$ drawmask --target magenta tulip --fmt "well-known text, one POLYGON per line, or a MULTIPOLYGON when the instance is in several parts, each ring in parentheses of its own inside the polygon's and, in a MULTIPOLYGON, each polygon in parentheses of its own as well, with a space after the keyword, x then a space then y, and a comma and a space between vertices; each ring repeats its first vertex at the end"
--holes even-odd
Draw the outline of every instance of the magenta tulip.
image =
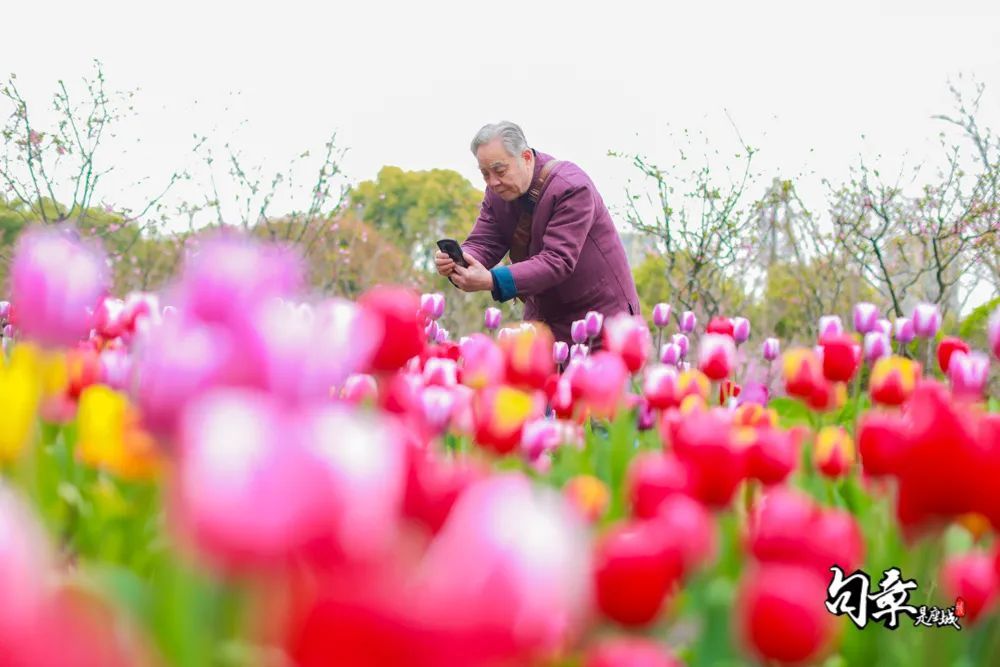
POLYGON ((653 322, 656 327, 661 328, 668 326, 670 320, 671 306, 665 303, 658 303, 654 306, 653 313, 653 322))

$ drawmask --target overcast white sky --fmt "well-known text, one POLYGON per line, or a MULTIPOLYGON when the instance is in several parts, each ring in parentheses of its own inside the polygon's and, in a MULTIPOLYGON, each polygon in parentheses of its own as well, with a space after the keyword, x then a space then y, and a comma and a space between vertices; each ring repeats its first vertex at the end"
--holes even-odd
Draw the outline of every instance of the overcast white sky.
MULTIPOLYGON (((123 128, 120 140, 142 138, 121 161, 121 173, 108 187, 144 176, 160 179, 188 162, 193 132, 215 131, 273 172, 306 148, 318 149, 332 130, 349 152, 343 166, 352 180, 371 178, 387 163, 409 169, 452 168, 481 184, 467 144, 482 123, 506 118, 521 123, 532 146, 578 163, 592 175, 610 205, 621 205, 631 168, 607 150, 641 151, 667 164, 677 148, 671 137, 684 128, 701 131, 727 156, 738 148, 726 109, 748 142, 761 149, 757 165, 764 173, 788 176, 811 172, 838 180, 861 153, 882 153, 891 162, 907 153, 910 164, 936 159, 935 134, 943 127, 929 115, 950 109, 947 80, 963 72, 989 85, 983 118, 1000 127, 1000 2, 994 0, 832 2, 552 2, 511 0, 488 2, 189 2, 7 2, 0 10, 5 28, 0 45, 0 72, 16 72, 22 91, 36 107, 45 105, 58 77, 73 83, 90 71, 90 58, 101 58, 111 88, 139 88, 137 122, 123 128)), ((820 189, 806 184, 806 196, 819 197, 820 189)))

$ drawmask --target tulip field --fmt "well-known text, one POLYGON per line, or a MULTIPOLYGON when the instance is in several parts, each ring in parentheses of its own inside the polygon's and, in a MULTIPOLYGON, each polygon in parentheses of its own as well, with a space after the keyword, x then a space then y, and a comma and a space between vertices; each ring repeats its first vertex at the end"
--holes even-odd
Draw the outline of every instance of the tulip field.
POLYGON ((225 230, 200 235, 173 281, 157 293, 112 294, 102 251, 66 228, 29 228, 18 240, 0 306, 0 665, 20 667, 210 666, 663 667, 678 665, 991 665, 1000 663, 1000 410, 992 366, 1000 357, 1000 308, 990 319, 981 351, 943 327, 938 307, 922 302, 906 317, 887 319, 884 304, 858 303, 851 312, 825 315, 808 342, 781 341, 737 313, 709 318, 665 304, 643 304, 648 317, 591 313, 572 326, 572 341, 555 341, 543 323, 502 322, 501 310, 489 308, 478 331, 447 331, 449 296, 375 284, 354 301, 307 292, 302 262, 292 250, 225 230))

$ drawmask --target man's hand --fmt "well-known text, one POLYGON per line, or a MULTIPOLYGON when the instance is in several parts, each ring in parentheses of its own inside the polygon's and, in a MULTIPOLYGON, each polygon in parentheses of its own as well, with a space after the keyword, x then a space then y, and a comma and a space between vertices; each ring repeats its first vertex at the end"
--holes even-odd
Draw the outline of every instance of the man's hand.
POLYGON ((446 277, 450 276, 454 271, 456 267, 455 263, 448 254, 441 251, 436 251, 434 258, 436 268, 439 274, 446 277))
MULTIPOLYGON (((462 253, 469 266, 467 268, 459 266, 449 259, 451 266, 450 280, 458 287, 464 291, 469 292, 488 290, 492 290, 493 286, 492 274, 481 263, 468 253, 462 253)), ((439 272, 442 271, 441 264, 436 258, 439 272)))

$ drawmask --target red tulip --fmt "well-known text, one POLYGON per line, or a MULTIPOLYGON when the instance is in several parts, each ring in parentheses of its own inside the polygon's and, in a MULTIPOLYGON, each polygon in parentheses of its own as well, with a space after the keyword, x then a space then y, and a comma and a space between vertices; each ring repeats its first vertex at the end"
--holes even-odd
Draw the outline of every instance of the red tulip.
POLYGON ((734 330, 732 319, 726 317, 716 316, 711 319, 706 328, 706 333, 713 334, 724 335, 732 338, 734 330))
POLYGON ((487 477, 487 471, 468 459, 458 459, 450 460, 428 452, 413 450, 409 456, 406 488, 403 504, 403 514, 423 525, 433 533, 437 533, 444 524, 454 504, 463 491, 476 481, 487 477))
POLYGON ((624 625, 643 626, 653 621, 661 611, 668 595, 681 576, 683 564, 683 555, 676 542, 668 538, 662 528, 652 521, 618 523, 597 543, 595 558, 595 584, 598 608, 606 617, 624 625))
POLYGON ((836 335, 826 337, 820 340, 820 344, 823 348, 822 362, 824 378, 832 382, 849 382, 854 376, 859 366, 861 355, 861 349, 850 335, 836 335))
POLYGON ((380 341, 371 361, 371 369, 376 372, 390 372, 398 370, 411 358, 418 355, 423 351, 425 344, 419 298, 416 293, 406 288, 380 286, 371 289, 362 295, 358 301, 363 310, 373 316, 381 333, 380 341))
POLYGON ((698 501, 686 495, 676 494, 667 497, 659 506, 654 519, 666 533, 678 543, 682 558, 682 572, 685 576, 697 569, 708 566, 714 560, 717 545, 714 520, 708 509, 698 501))
POLYGON ((937 359, 941 372, 947 375, 951 357, 957 351, 961 351, 967 354, 970 352, 970 347, 966 342, 959 338, 950 336, 942 338, 937 348, 937 359))
POLYGON ((796 348, 786 352, 783 358, 783 367, 786 390, 789 395, 804 399, 808 399, 826 384, 822 371, 822 364, 819 358, 813 350, 802 348, 796 348))
POLYGON ((941 576, 942 583, 946 595, 955 598, 961 597, 965 601, 966 613, 962 621, 973 625, 982 614, 991 611, 1000 595, 1000 577, 994 568, 993 560, 987 553, 973 552, 951 557, 942 565, 941 576))
POLYGON ((921 375, 921 365, 911 360, 896 356, 882 357, 876 362, 871 374, 869 385, 869 392, 873 401, 884 405, 897 406, 902 404, 908 399, 921 375))
POLYGON ((798 449, 793 439, 789 433, 775 428, 766 427, 755 430, 752 435, 753 440, 747 451, 747 476, 758 480, 765 485, 773 485, 782 483, 796 467, 798 459, 798 449))
POLYGON ((868 412, 861 419, 858 431, 858 449, 866 475, 878 476, 897 473, 909 446, 904 423, 898 416, 875 412, 868 412))
POLYGON ((648 327, 644 319, 639 316, 632 316, 621 314, 607 320, 604 326, 604 346, 607 351, 615 353, 621 357, 630 373, 634 374, 644 366, 649 355, 651 339, 648 327))
POLYGON ((585 655, 583 667, 681 667, 682 663, 672 656, 666 647, 650 640, 638 637, 621 637, 619 638, 607 639, 589 649, 585 655))
POLYGON ((505 454, 514 450, 521 442, 523 427, 526 422, 540 414, 542 406, 535 395, 504 385, 484 389, 477 396, 474 403, 475 437, 477 444, 492 450, 499 454, 505 454))
POLYGON ((816 437, 814 448, 814 462, 821 473, 830 478, 836 478, 846 474, 855 461, 855 452, 853 440, 849 434, 840 426, 827 426, 820 430, 816 437))
POLYGON ((689 489, 688 470, 675 456, 656 452, 646 452, 634 457, 629 469, 627 487, 633 514, 640 518, 651 518, 657 515, 660 507, 667 498, 673 495, 686 493, 689 489))
POLYGON ((746 451, 735 442, 731 432, 731 426, 724 412, 718 411, 693 412, 684 416, 673 438, 675 453, 687 468, 690 476, 691 495, 715 509, 728 505, 738 485, 746 477, 746 451))
POLYGON ((707 333, 700 339, 698 360, 699 370, 712 380, 722 380, 726 378, 732 373, 735 362, 736 354, 735 343, 730 335, 715 333, 707 333))
POLYGON ((542 324, 526 325, 518 329, 510 329, 511 333, 501 338, 499 345, 505 354, 507 383, 523 389, 541 389, 549 375, 555 370, 555 363, 552 357, 553 338, 549 329, 542 324))

